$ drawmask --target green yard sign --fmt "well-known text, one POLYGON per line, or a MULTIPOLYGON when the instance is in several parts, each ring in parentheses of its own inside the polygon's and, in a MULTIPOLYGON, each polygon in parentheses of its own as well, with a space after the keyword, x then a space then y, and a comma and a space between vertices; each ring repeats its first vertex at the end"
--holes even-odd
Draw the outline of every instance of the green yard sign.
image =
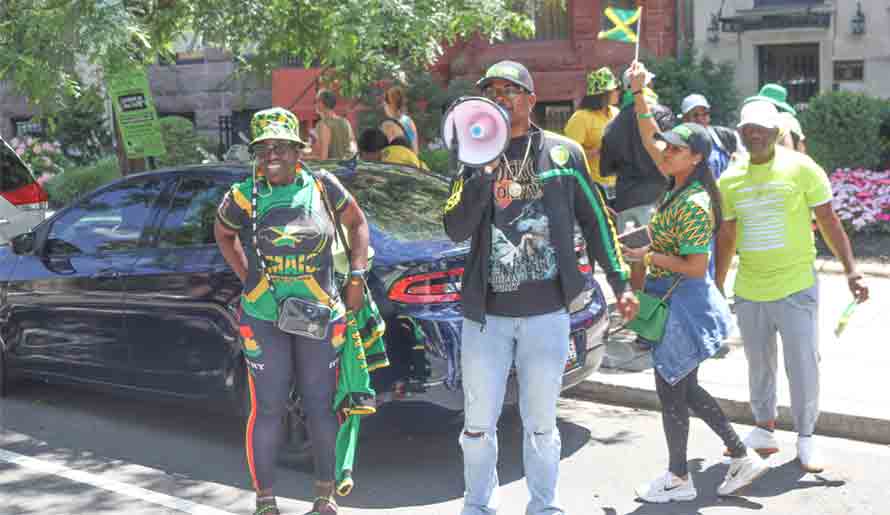
POLYGON ((161 133, 160 125, 154 105, 147 77, 144 69, 135 68, 128 70, 122 71, 109 78, 108 85, 117 119, 127 158, 136 159, 147 157, 161 157, 167 154, 161 133))

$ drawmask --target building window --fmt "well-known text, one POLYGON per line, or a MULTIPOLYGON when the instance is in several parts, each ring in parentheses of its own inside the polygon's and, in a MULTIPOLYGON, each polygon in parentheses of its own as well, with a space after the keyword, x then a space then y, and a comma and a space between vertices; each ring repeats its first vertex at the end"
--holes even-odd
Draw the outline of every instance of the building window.
POLYGON ((788 92, 788 102, 792 104, 806 103, 813 96, 819 94, 819 46, 816 42, 811 44, 775 45, 767 45, 758 47, 759 66, 759 82, 761 86, 766 83, 777 83, 785 87, 788 92))
POLYGON ((562 133, 565 126, 573 111, 573 103, 569 101, 561 102, 539 102, 535 105, 533 113, 534 118, 543 129, 558 133, 562 133))
POLYGON ((14 133, 14 137, 22 137, 26 136, 41 137, 45 135, 45 128, 42 121, 32 117, 28 118, 16 119, 11 120, 13 125, 14 133))
POLYGON ((824 3, 824 0, 754 0, 754 7, 776 7, 789 6, 812 5, 824 3))
POLYGON ((864 61, 860 60, 849 60, 845 61, 834 61, 834 81, 864 81, 864 61))
MULTIPOLYGON (((567 0, 513 0, 513 11, 526 15, 534 22, 535 30, 534 40, 562 40, 569 39, 569 18, 567 6, 567 0)), ((509 38, 514 41, 522 41, 520 37, 509 38)))

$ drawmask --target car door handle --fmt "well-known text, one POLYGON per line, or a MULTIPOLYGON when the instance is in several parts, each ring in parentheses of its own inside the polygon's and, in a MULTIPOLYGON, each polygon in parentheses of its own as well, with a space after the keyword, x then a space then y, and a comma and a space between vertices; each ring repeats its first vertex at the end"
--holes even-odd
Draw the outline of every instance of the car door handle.
POLYGON ((91 277, 94 279, 104 279, 117 278, 121 275, 117 270, 111 269, 106 269, 95 272, 91 277))
POLYGON ((6 219, 0 219, 0 225, 4 225, 12 223, 9 221, 11 220, 6 219))

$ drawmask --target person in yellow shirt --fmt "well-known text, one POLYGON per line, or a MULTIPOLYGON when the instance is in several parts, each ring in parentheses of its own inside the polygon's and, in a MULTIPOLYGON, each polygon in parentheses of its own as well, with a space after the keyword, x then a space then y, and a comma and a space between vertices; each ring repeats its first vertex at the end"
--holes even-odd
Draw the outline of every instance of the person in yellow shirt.
POLYGON ((608 67, 602 67, 587 76, 587 94, 582 99, 578 109, 572 116, 567 123, 564 130, 566 136, 578 142, 583 148, 588 161, 588 167, 592 180, 608 189, 614 188, 616 180, 615 176, 605 177, 600 174, 600 152, 604 131, 607 124, 616 117, 619 111, 615 106, 619 96, 617 79, 608 67))

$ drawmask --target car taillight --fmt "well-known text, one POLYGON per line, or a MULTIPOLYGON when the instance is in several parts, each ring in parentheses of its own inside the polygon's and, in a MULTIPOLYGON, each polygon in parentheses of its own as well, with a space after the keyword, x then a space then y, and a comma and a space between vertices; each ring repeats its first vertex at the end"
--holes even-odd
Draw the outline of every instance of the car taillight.
POLYGON ((411 304, 420 304, 446 302, 454 302, 460 300, 460 280, 463 273, 463 267, 451 270, 412 275, 402 278, 395 282, 390 289, 389 298, 396 302, 411 304))
POLYGON ((16 189, 7 191, 0 193, 8 202, 24 210, 37 210, 46 208, 48 197, 45 191, 38 183, 35 182, 16 189))
POLYGON ((578 269, 583 273, 592 273, 592 268, 586 255, 584 246, 579 244, 580 245, 576 245, 575 249, 578 262, 578 269))

